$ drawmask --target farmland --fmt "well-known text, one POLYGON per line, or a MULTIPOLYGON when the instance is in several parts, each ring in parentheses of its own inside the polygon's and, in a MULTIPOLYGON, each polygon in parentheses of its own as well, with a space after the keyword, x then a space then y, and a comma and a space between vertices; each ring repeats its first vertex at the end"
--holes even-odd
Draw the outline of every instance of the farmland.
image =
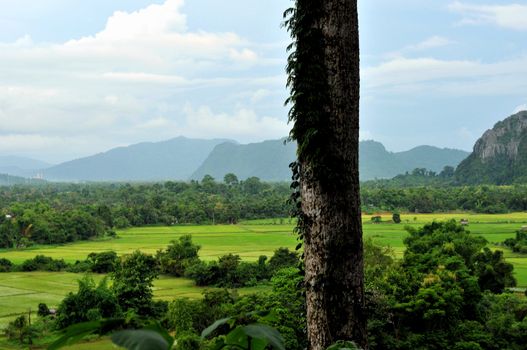
MULTIPOLYGON (((30 249, 0 252, 0 257, 19 263, 38 254, 64 259, 69 262, 84 259, 89 253, 115 250, 119 255, 126 254, 138 249, 144 252, 153 253, 167 246, 169 242, 184 234, 192 234, 194 242, 201 244, 200 257, 205 260, 212 260, 228 253, 238 254, 245 260, 254 261, 261 255, 270 256, 276 248, 284 246, 293 249, 296 245, 296 238, 293 233, 293 223, 287 223, 287 220, 270 219, 244 222, 237 225, 148 227, 134 228, 118 231, 118 238, 110 240, 77 242, 68 245, 54 246, 37 246, 30 249)), ((402 256, 404 249, 403 240, 406 235, 405 226, 417 227, 429 221, 466 218, 470 221, 468 228, 472 233, 484 236, 494 248, 497 243, 514 236, 516 230, 527 222, 527 213, 517 213, 498 215, 440 214, 402 214, 402 224, 392 224, 390 214, 382 215, 383 223, 373 224, 370 216, 364 216, 364 236, 372 239, 378 244, 391 246, 397 257, 402 256)), ((76 290, 77 281, 82 275, 63 272, 34 272, 28 273, 15 272, 0 274, 0 328, 15 315, 25 312, 30 308, 35 309, 40 301, 52 306, 56 306, 68 292, 76 290)), ((199 297, 202 290, 194 286, 191 280, 164 277, 156 281, 154 293, 155 298, 169 300, 179 297, 199 297)), ((516 276, 519 287, 527 287, 527 259, 504 249, 506 258, 515 265, 516 276)), ((242 292, 258 290, 249 288, 242 292)), ((97 280, 103 276, 95 276, 97 280)))

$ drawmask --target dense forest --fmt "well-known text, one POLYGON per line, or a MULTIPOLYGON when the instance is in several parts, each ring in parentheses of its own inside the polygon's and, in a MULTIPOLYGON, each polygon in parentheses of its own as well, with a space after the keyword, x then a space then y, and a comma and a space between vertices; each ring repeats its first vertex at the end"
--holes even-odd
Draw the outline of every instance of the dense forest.
MULTIPOLYGON (((289 201, 291 191, 289 183, 266 183, 254 177, 240 182, 234 174, 228 174, 221 183, 206 175, 201 181, 133 184, 69 184, 53 183, 34 186, 19 185, 0 188, 0 248, 19 248, 34 244, 57 244, 75 241, 113 236, 114 230, 133 226, 189 224, 231 224, 244 220, 264 218, 288 218, 293 207, 289 201)), ((527 210, 527 185, 503 186, 447 186, 441 182, 436 185, 423 185, 420 180, 444 178, 446 176, 433 174, 423 169, 416 169, 413 173, 387 180, 370 181, 362 184, 361 199, 363 212, 369 214, 386 211, 424 213, 454 211, 470 211, 482 213, 498 213, 527 210), (398 186, 403 180, 410 182, 414 186, 398 186)))

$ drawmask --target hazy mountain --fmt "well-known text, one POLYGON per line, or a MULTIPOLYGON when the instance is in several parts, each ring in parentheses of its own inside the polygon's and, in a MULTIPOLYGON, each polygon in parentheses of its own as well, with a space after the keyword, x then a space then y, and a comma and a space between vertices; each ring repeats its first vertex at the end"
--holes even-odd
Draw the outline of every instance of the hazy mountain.
POLYGON ((223 139, 206 140, 178 137, 167 141, 151 143, 141 143, 125 147, 121 147, 91 156, 70 161, 57 165, 43 171, 44 178, 51 180, 73 181, 77 180, 88 181, 144 181, 167 180, 187 180, 195 169, 202 163, 216 145, 228 141, 223 139))
POLYGON ((12 156, 0 156, 0 173, 14 175, 24 177, 31 177, 37 175, 39 170, 47 168, 51 166, 51 164, 42 161, 24 157, 12 156))
POLYGON ((486 131, 483 135, 476 143, 472 154, 457 167, 456 171, 456 177, 458 181, 462 183, 473 184, 485 183, 490 184, 510 184, 514 182, 527 182, 527 111, 523 111, 509 117, 504 120, 499 122, 491 129, 486 131))
POLYGON ((416 168, 425 168, 439 173, 446 166, 451 166, 455 167, 470 154, 468 152, 456 149, 440 148, 432 146, 419 146, 407 151, 399 152, 388 152, 381 143, 374 141, 362 141, 359 145, 359 157, 360 179, 364 181, 375 179, 392 178, 400 174, 410 172, 416 168))
MULTIPOLYGON (((204 162, 192 175, 192 179, 201 179, 204 175, 208 174, 221 181, 226 173, 235 173, 241 180, 252 176, 256 176, 263 180, 274 181, 289 180, 291 175, 288 166, 295 158, 296 146, 293 142, 284 145, 283 140, 273 140, 259 143, 243 145, 228 143, 217 145, 204 162)), ((395 176, 417 168, 425 168, 438 172, 446 165, 457 166, 469 153, 464 151, 449 149, 445 149, 429 146, 420 146, 408 151, 395 153, 387 151, 381 143, 373 141, 361 141, 360 146, 360 173, 362 181, 378 178, 391 178, 395 176)))
POLYGON ((277 181, 290 180, 291 176, 289 165, 296 157, 296 144, 292 143, 288 143, 284 144, 284 139, 280 140, 273 140, 243 145, 230 143, 223 143, 215 147, 211 153, 197 170, 192 175, 192 179, 200 180, 207 174, 213 176, 216 180, 221 181, 226 173, 233 173, 237 175, 239 179, 246 179, 249 177, 256 176, 263 180, 272 181, 277 181))

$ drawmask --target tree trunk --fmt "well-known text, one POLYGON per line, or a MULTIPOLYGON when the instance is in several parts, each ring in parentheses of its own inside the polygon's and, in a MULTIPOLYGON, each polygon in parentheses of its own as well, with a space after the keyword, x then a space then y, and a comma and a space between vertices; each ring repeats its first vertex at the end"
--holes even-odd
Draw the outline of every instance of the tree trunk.
MULTIPOLYGON (((320 108, 324 120, 319 122, 325 136, 317 141, 317 149, 324 169, 320 170, 310 157, 299 152, 301 209, 303 217, 304 253, 309 348, 313 350, 323 350, 338 340, 353 340, 363 348, 367 348, 366 318, 364 307, 363 262, 363 251, 358 168, 359 92, 360 81, 359 68, 359 44, 357 0, 297 0, 297 9, 301 10, 302 2, 304 7, 318 7, 312 15, 312 27, 320 33, 320 42, 323 47, 320 51, 327 89, 323 104, 320 108)), ((302 48, 302 37, 297 37, 297 47, 302 48)), ((296 139, 302 144, 302 134, 296 139)))

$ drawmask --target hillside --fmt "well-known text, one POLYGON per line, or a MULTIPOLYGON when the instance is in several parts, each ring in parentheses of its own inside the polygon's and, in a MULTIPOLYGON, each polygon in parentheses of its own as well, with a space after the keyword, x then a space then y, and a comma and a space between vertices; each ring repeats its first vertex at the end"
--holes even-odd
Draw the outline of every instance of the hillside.
POLYGON ((202 179, 204 175, 210 175, 221 182, 225 174, 230 173, 234 173, 241 179, 245 179, 254 176, 267 181, 279 181, 290 180, 291 176, 289 166, 296 158, 296 144, 292 143, 284 143, 284 139, 280 140, 273 140, 243 145, 228 143, 224 143, 216 146, 200 167, 192 174, 191 178, 198 180, 202 179))
POLYGON ((152 143, 141 143, 125 147, 117 148, 91 156, 70 161, 54 166, 43 171, 44 178, 49 180, 70 181, 143 181, 169 180, 187 180, 192 173, 205 159, 215 146, 226 141, 219 139, 207 140, 178 137, 167 141, 152 143))
MULTIPOLYGON (((258 143, 243 145, 228 143, 218 145, 211 153, 203 163, 193 174, 191 178, 198 180, 208 174, 219 180, 223 179, 224 175, 232 172, 242 179, 255 176, 263 180, 271 181, 290 180, 289 164, 295 159, 296 146, 293 142, 284 144, 282 139, 258 143)), ((426 168, 438 172, 442 170, 445 165, 455 166, 470 153, 464 151, 448 149, 442 149, 430 146, 420 146, 408 151, 395 153, 387 151, 381 143, 373 141, 361 141, 360 146, 360 174, 363 181, 378 178, 391 178, 395 176, 417 168, 426 168)))
POLYGON ((496 184, 501 185, 522 182, 527 182, 527 111, 523 111, 509 117, 502 121, 496 123, 492 129, 486 131, 483 135, 476 143, 472 154, 457 167, 456 171, 456 178, 460 183, 471 184, 496 184))
POLYGON ((12 156, 0 156, 0 173, 23 177, 31 177, 36 175, 39 171, 39 170, 47 168, 51 166, 51 164, 42 161, 24 157, 12 156))

